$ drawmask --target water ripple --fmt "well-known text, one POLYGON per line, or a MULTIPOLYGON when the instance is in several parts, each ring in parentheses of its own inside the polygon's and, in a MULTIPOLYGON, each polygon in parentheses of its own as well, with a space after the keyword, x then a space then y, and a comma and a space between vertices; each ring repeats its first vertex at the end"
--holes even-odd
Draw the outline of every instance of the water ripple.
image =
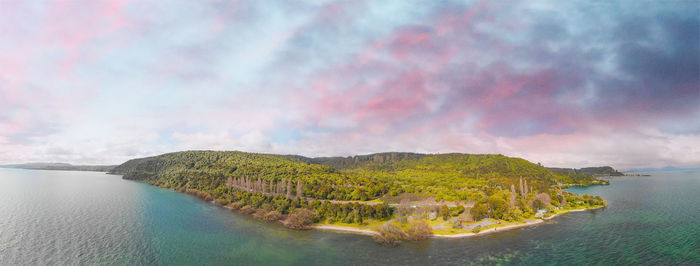
POLYGON ((541 225, 467 239, 432 240, 416 243, 406 243, 397 248, 379 247, 368 237, 312 231, 290 231, 276 224, 265 224, 201 201, 193 197, 100 173, 0 169, 0 233, 0 265, 91 264, 163 265, 182 264, 235 264, 272 265, 299 264, 306 265, 367 264, 408 265, 500 264, 563 265, 615 264, 623 265, 700 265, 700 192, 700 172, 669 172, 650 177, 621 178, 613 180, 612 185, 583 188, 571 188, 572 192, 600 195, 609 202, 609 207, 600 210, 567 214, 541 225))

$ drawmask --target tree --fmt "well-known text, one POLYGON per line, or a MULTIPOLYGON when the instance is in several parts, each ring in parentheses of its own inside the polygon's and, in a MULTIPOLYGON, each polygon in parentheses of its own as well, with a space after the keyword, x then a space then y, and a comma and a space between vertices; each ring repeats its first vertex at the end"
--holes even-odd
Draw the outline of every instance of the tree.
POLYGON ((287 213, 287 212, 289 208, 290 204, 289 200, 285 198, 280 196, 281 197, 276 197, 273 201, 273 203, 274 209, 281 213, 287 213))
POLYGON ((443 204, 440 208, 439 211, 439 215, 442 216, 443 220, 448 220, 450 216, 450 211, 448 207, 448 206, 443 204))
POLYGON ((470 213, 474 220, 478 221, 487 217, 488 211, 488 207, 484 204, 477 203, 470 209, 470 213))
POLYGON ((524 191, 523 193, 525 194, 524 197, 528 197, 527 196, 529 193, 529 191, 527 183, 527 179, 525 180, 524 181, 524 191))
POLYGON ((535 199, 538 200, 539 200, 546 205, 550 205, 552 201, 550 196, 548 195, 550 194, 543 193, 539 193, 535 195, 535 199))
POLYGON ((559 190, 559 195, 560 195, 562 200, 561 203, 562 206, 566 206, 567 204, 567 202, 565 196, 562 191, 563 190, 559 190))
POLYGON ((301 180, 299 180, 297 181, 296 190, 296 196, 298 199, 302 199, 303 189, 301 180))
POLYGON ((488 205, 490 213, 490 217, 498 219, 501 219, 506 210, 506 204, 504 200, 498 197, 494 196, 493 196, 488 199, 488 205))
POLYGON ((508 208, 506 212, 504 213, 503 218, 504 220, 511 221, 516 221, 521 219, 523 215, 523 213, 521 209, 517 207, 512 207, 514 208, 508 208))
POLYGON ((349 223, 360 223, 363 221, 359 211, 358 209, 353 209, 346 217, 346 222, 349 223))
POLYGON ((300 208, 301 206, 301 200, 298 198, 294 198, 296 199, 293 199, 291 203, 291 207, 297 209, 295 208, 300 208))
POLYGON ((400 201, 397 212, 397 215, 399 219, 405 222, 408 215, 410 215, 412 211, 411 210, 409 203, 410 202, 406 199, 404 199, 400 201))
POLYGON ((519 180, 520 184, 519 189, 520 187, 521 197, 522 198, 524 199, 526 195, 525 190, 523 185, 523 181, 521 177, 519 180))
POLYGON ((533 202, 533 209, 537 210, 546 208, 546 207, 545 203, 541 200, 539 199, 535 199, 533 202))

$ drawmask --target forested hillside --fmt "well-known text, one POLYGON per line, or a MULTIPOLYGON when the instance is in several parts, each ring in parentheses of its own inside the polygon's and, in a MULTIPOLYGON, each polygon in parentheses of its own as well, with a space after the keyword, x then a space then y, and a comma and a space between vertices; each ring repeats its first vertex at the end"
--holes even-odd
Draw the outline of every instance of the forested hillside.
POLYGON ((468 214, 473 219, 488 217, 513 221, 532 217, 537 209, 601 205, 605 203, 598 197, 580 196, 560 190, 563 186, 601 184, 607 183, 589 175, 558 173, 523 159, 496 155, 387 153, 347 157, 310 158, 299 156, 247 153, 235 151, 187 151, 131 160, 113 169, 112 173, 122 175, 126 179, 138 180, 196 195, 247 213, 254 213, 262 219, 271 220, 303 216, 307 219, 358 223, 416 214, 409 210, 397 211, 399 199, 431 203, 426 205, 414 204, 414 208, 436 206, 435 213, 446 218, 468 214), (472 206, 471 210, 465 212, 465 206, 472 206))
POLYGON ((408 159, 419 159, 428 156, 427 154, 391 152, 380 153, 365 155, 359 155, 347 157, 321 157, 311 158, 293 155, 288 157, 291 158, 311 163, 327 165, 337 169, 347 169, 360 167, 370 163, 391 163, 408 159))

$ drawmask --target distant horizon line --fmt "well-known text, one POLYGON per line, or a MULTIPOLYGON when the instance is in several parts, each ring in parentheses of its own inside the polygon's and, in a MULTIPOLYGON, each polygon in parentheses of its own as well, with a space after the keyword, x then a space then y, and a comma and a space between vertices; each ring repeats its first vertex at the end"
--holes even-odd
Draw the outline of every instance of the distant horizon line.
POLYGON ((601 167, 608 166, 613 168, 618 171, 623 172, 653 171, 666 170, 695 170, 700 169, 700 166, 694 166, 686 167, 684 166, 668 165, 660 167, 635 167, 621 168, 619 169, 611 165, 583 166, 584 167, 561 166, 547 166, 538 162, 531 161, 523 157, 511 156, 500 153, 475 153, 453 152, 438 152, 434 153, 426 152, 401 152, 397 151, 377 152, 363 154, 327 156, 310 156, 290 153, 284 154, 280 153, 260 152, 251 152, 239 150, 226 150, 204 149, 188 149, 190 150, 185 150, 161 153, 156 155, 142 156, 137 156, 120 163, 94 164, 86 163, 75 163, 63 161, 28 161, 20 163, 8 163, 6 162, 0 163, 0 167, 7 166, 27 165, 36 164, 65 164, 73 166, 117 166, 122 164, 129 160, 134 159, 152 157, 173 153, 192 151, 208 151, 231 152, 239 152, 259 154, 290 156, 298 156, 310 158, 343 158, 359 156, 364 156, 380 154, 395 153, 404 153, 428 155, 453 154, 487 155, 500 155, 508 157, 525 159, 533 163, 541 165, 548 168, 566 168, 577 169, 593 167, 601 167))

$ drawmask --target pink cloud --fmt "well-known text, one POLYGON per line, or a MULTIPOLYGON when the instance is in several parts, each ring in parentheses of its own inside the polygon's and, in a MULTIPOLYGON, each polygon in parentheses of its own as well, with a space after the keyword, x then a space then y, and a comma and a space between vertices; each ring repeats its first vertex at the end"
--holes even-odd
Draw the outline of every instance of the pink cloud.
POLYGON ((0 149, 6 161, 24 148, 32 150, 26 158, 43 158, 42 153, 68 150, 74 153, 100 154, 87 148, 64 149, 84 145, 101 152, 117 151, 122 157, 181 149, 210 148, 326 155, 342 155, 386 151, 502 153, 555 164, 574 162, 580 166, 605 160, 624 164, 623 156, 645 161, 631 152, 619 151, 622 146, 643 143, 632 151, 649 154, 659 148, 657 159, 680 158, 683 152, 691 154, 682 163, 697 162, 697 150, 683 143, 695 144, 697 127, 692 115, 698 113, 697 62, 683 58, 698 58, 684 43, 695 43, 697 22, 665 18, 649 24, 662 30, 664 42, 627 35, 623 23, 619 31, 608 25, 591 26, 575 19, 590 15, 567 9, 573 16, 554 16, 522 2, 502 5, 487 1, 471 4, 441 2, 419 10, 408 5, 347 1, 318 5, 293 5, 255 1, 203 3, 183 2, 61 1, 45 6, 46 10, 33 9, 18 2, 7 3, 0 12, 0 31, 4 36, 0 60, 0 149), (374 12, 382 10, 413 10, 391 17, 374 12), (677 134, 653 131, 670 123, 677 134), (165 13, 154 15, 143 10, 160 8, 165 13), (268 14, 285 14, 283 20, 268 14))

